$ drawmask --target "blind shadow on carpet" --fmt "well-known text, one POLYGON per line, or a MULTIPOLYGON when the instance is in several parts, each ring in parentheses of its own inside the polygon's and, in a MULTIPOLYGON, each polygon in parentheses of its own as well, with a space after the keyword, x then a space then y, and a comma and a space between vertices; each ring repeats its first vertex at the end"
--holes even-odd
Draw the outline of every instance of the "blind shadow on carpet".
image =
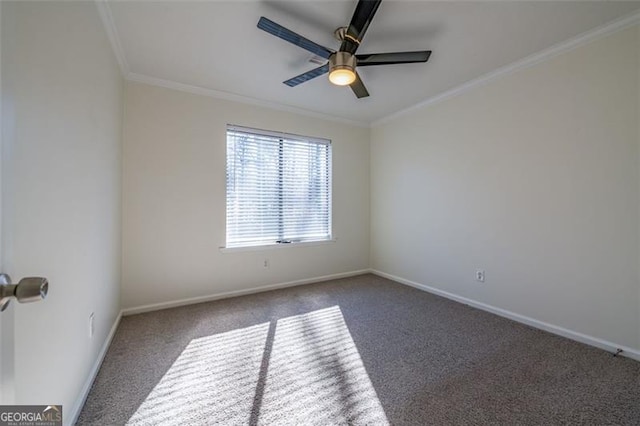
POLYGON ((389 423, 342 314, 340 306, 331 307, 267 322, 244 328, 191 340, 186 347, 126 423, 132 425, 180 424, 309 424, 369 424, 384 425, 389 423))

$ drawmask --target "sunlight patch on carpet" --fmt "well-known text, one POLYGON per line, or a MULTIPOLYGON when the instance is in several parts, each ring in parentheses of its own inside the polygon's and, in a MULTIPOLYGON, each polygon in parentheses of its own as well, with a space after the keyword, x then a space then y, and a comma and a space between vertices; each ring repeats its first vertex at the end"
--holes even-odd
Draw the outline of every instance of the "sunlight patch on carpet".
POLYGON ((389 424, 339 307, 332 307, 228 332, 192 340, 128 421, 129 425, 239 424, 276 424, 281 425, 308 424, 389 424))
POLYGON ((277 324, 260 418, 261 424, 371 424, 380 425, 389 424, 339 307, 333 307, 279 320, 277 324))
POLYGON ((248 424, 250 417, 266 339, 269 328, 269 322, 246 328, 192 340, 129 420, 128 425, 150 425, 221 424, 248 424))

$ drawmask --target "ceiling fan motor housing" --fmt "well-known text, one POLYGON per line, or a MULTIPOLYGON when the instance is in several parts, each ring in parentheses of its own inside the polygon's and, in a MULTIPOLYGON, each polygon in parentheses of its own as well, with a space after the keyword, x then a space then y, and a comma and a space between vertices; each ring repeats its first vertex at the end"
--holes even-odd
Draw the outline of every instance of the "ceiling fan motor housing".
POLYGON ((354 71, 356 67, 356 57, 348 52, 343 52, 339 51, 332 54, 329 58, 329 62, 330 72, 335 70, 342 69, 346 69, 354 71))

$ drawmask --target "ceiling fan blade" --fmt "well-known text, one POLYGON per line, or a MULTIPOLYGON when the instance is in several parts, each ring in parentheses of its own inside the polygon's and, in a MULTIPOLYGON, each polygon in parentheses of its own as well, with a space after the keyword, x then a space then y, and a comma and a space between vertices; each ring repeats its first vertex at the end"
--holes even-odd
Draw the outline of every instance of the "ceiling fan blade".
POLYGON ((340 51, 344 51, 353 54, 355 53, 367 30, 369 25, 373 18, 382 0, 359 0, 350 23, 348 27, 343 41, 340 47, 340 51))
POLYGON ((362 98, 367 97, 370 95, 369 94, 361 79, 359 74, 356 71, 356 79, 350 86, 357 98, 362 98))
POLYGON ((329 68, 329 63, 306 72, 283 82, 285 84, 291 87, 294 87, 300 84, 310 80, 324 74, 328 72, 329 68))
POLYGON ((368 54, 356 55, 357 61, 357 66, 369 66, 393 64, 416 63, 427 62, 431 54, 431 51, 411 51, 409 52, 398 52, 388 53, 368 54))
POLYGON ((261 17, 257 25, 257 27, 273 35, 300 47, 308 51, 326 59, 334 52, 327 48, 311 41, 280 25, 264 17, 261 17))

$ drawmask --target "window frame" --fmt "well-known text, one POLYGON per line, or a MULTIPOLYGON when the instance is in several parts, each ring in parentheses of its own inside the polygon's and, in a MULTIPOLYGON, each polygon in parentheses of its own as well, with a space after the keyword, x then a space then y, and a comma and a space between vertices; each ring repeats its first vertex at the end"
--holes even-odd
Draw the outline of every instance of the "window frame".
MULTIPOLYGON (((231 124, 227 124, 225 131, 225 244, 219 248, 222 252, 244 251, 320 245, 336 242, 333 230, 333 145, 330 139, 255 128, 231 124), (329 193, 327 197, 327 224, 328 238, 322 238, 294 240, 282 239, 265 243, 261 243, 257 241, 245 244, 235 244, 229 245, 228 236, 229 213, 228 208, 229 199, 228 195, 229 153, 229 131, 236 131, 280 140, 281 150, 287 140, 302 141, 302 142, 327 146, 327 188, 329 193)), ((279 178, 278 185, 283 186, 283 169, 281 164, 278 169, 279 178)), ((281 224, 285 217, 281 211, 278 216, 278 220, 281 224)), ((285 191, 281 186, 279 193, 281 198, 285 191)))

